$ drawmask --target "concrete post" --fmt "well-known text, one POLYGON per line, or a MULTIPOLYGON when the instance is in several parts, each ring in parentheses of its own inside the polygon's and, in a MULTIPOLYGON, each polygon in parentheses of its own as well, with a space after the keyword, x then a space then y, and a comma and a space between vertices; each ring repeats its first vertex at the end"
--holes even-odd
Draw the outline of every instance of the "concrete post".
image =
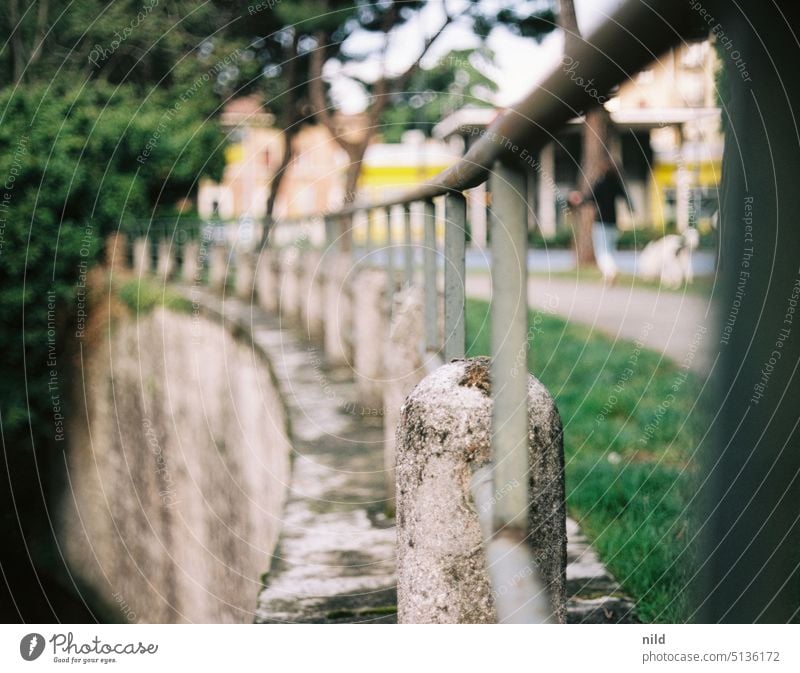
POLYGON ((395 508, 395 493, 396 433, 402 405, 406 397, 425 375, 424 363, 422 353, 424 335, 423 312, 424 301, 422 288, 418 286, 410 286, 394 295, 389 334, 384 355, 384 367, 385 383, 383 388, 384 404, 384 451, 389 505, 388 509, 393 512, 395 508))
POLYGON ((249 302, 252 300, 254 291, 254 258, 252 253, 243 251, 237 255, 235 271, 235 294, 240 299, 249 302))
MULTIPOLYGON (((422 380, 405 400, 397 433, 398 622, 403 623, 490 623, 496 621, 495 599, 513 590, 514 577, 491 589, 480 519, 492 514, 476 510, 469 487, 474 471, 490 462, 492 402, 488 358, 476 358, 446 363, 422 380)), ((528 440, 529 470, 500 486, 487 503, 491 506, 509 490, 524 488, 529 502, 527 517, 527 542, 538 567, 529 571, 540 575, 548 590, 553 622, 565 622, 566 525, 563 472, 564 460, 560 417, 552 397, 538 380, 528 375, 528 440)))
POLYGON ((259 304, 268 313, 274 314, 278 310, 279 287, 276 268, 276 252, 270 248, 266 248, 261 251, 257 264, 255 273, 256 275, 255 281, 259 304))
POLYGON ((448 194, 446 198, 445 239, 444 292, 444 361, 465 357, 465 278, 466 202, 462 194, 448 194))
POLYGON ((151 260, 149 244, 149 239, 146 237, 139 237, 134 242, 134 256, 133 260, 135 272, 140 275, 144 275, 150 272, 151 268, 151 260))
POLYGON ((424 245, 423 250, 423 271, 425 304, 424 308, 426 336, 425 345, 429 352, 434 353, 439 350, 439 323, 437 306, 438 302, 436 229, 436 217, 434 203, 430 201, 425 201, 423 207, 424 245))
POLYGON ((487 223, 486 200, 486 184, 482 183, 469 192, 469 214, 472 246, 483 250, 487 244, 487 223))
POLYGON ((353 331, 354 335, 353 354, 353 362, 359 401, 365 406, 377 412, 381 410, 383 402, 383 354, 387 334, 386 295, 385 272, 375 268, 364 268, 357 276, 352 288, 353 304, 353 331))
POLYGON ((219 292, 223 292, 225 287, 227 278, 228 254, 228 249, 223 245, 217 244, 211 246, 209 253, 209 285, 212 290, 219 292))
POLYGON ((114 270, 124 270, 127 266, 127 235, 120 232, 116 232, 108 235, 105 239, 105 263, 108 268, 114 270))
POLYGON ((299 308, 298 310, 300 292, 298 278, 298 267, 300 263, 299 251, 293 246, 282 251, 279 257, 279 312, 283 320, 290 324, 296 324, 299 320, 299 308))
POLYGON ((202 271, 200 259, 200 244, 194 240, 185 242, 183 249, 181 275, 182 280, 186 283, 200 282, 202 271))
POLYGON ((303 277, 300 297, 303 316, 303 322, 308 338, 318 340, 323 336, 323 277, 321 260, 322 256, 320 252, 315 250, 309 250, 304 256, 302 271, 303 277))
POLYGON ((537 180, 537 218, 540 231, 543 237, 548 238, 552 237, 556 234, 557 224, 555 174, 555 154, 554 143, 549 142, 540 150, 537 180))
POLYGON ((351 268, 350 251, 342 251, 338 252, 331 250, 326 261, 326 270, 324 278, 324 344, 326 357, 331 364, 336 365, 350 364, 352 351, 351 337, 352 315, 352 298, 348 275, 351 268))
POLYGON ((158 241, 157 273, 159 278, 164 281, 169 280, 174 270, 175 265, 174 261, 173 248, 171 241, 165 238, 158 241))

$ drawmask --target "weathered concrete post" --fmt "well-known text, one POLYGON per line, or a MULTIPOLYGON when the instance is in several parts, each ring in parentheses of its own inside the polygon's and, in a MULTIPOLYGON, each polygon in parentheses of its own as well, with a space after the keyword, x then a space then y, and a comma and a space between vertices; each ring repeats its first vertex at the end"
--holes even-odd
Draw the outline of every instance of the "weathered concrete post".
POLYGON ((159 278, 164 281, 169 280, 173 272, 175 266, 174 262, 173 247, 170 240, 164 238, 158 241, 157 272, 159 278))
POLYGON ((121 270, 127 268, 127 248, 128 240, 127 235, 121 232, 115 232, 107 236, 105 240, 105 263, 108 268, 114 270, 121 270))
POLYGON ((264 248, 261 252, 259 256, 255 273, 256 275, 255 281, 259 304, 267 313, 275 313, 278 307, 279 287, 276 268, 276 254, 274 250, 270 248, 264 248))
POLYGON ((290 324, 296 324, 299 320, 299 312, 298 307, 300 295, 298 277, 298 267, 301 259, 297 247, 291 246, 280 253, 279 270, 279 311, 283 320, 290 324))
POLYGON ((406 397, 425 374, 422 352, 424 335, 423 312, 424 301, 422 289, 417 286, 410 286, 395 294, 393 304, 389 333, 384 355, 384 371, 385 381, 383 389, 384 407, 384 454, 389 507, 392 512, 395 508, 395 493, 396 433, 402 405, 406 397))
POLYGON ((151 259, 149 241, 148 237, 139 237, 134 242, 134 254, 133 256, 134 270, 137 274, 144 275, 150 272, 151 268, 151 259))
MULTIPOLYGON (((469 485, 474 471, 490 462, 492 400, 490 396, 489 361, 486 357, 446 363, 422 380, 405 400, 397 433, 398 622, 405 623, 490 623, 496 621, 495 598, 489 578, 479 517, 488 513, 475 510, 469 485)), ((559 414, 551 396, 536 378, 528 376, 528 429, 530 470, 500 487, 488 503, 492 505, 510 489, 526 488, 529 500, 527 541, 538 566, 538 572, 548 590, 554 621, 566 621, 565 592, 566 544, 562 430, 559 414)), ((504 592, 505 585, 495 587, 498 596, 504 592)), ((508 591, 515 580, 510 577, 508 591)))
POLYGON ((327 256, 324 283, 324 348, 327 359, 332 364, 336 365, 351 364, 352 345, 351 341, 352 311, 352 300, 348 274, 351 268, 351 261, 349 253, 330 250, 327 256))
POLYGON ((196 241, 190 240, 184 244, 183 249, 181 275, 182 280, 187 283, 193 283, 199 281, 201 272, 200 257, 200 244, 196 241))
POLYGON ((209 285, 212 290, 219 292, 223 291, 226 284, 228 268, 228 251, 225 245, 219 244, 215 244, 211 246, 209 254, 209 285))
POLYGON ((237 254, 235 272, 235 293, 238 298, 249 302, 252 300, 254 289, 254 256, 248 251, 243 251, 237 254))
POLYGON ((305 253, 303 263, 303 278, 301 290, 301 310, 303 314, 303 322, 309 339, 320 339, 323 334, 323 310, 324 306, 322 293, 323 289, 323 275, 320 251, 310 250, 305 253))
POLYGON ((365 268, 358 273, 352 288, 353 304, 353 363, 359 400, 365 406, 376 412, 380 412, 383 402, 383 354, 388 330, 386 311, 386 289, 385 272, 374 268, 365 268))

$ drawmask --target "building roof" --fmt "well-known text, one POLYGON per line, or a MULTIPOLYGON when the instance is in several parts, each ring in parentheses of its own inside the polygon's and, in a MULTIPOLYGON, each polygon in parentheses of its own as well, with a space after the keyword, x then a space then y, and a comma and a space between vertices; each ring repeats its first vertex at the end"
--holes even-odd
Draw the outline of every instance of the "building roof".
MULTIPOLYGON (((611 120, 620 128, 628 130, 647 130, 664 126, 677 125, 721 115, 720 107, 642 107, 620 109, 610 111, 611 120)), ((444 139, 456 135, 467 135, 475 128, 487 128, 503 110, 490 108, 464 108, 442 119, 433 129, 433 136, 444 139)), ((568 122, 573 125, 583 124, 583 117, 577 117, 568 122)))

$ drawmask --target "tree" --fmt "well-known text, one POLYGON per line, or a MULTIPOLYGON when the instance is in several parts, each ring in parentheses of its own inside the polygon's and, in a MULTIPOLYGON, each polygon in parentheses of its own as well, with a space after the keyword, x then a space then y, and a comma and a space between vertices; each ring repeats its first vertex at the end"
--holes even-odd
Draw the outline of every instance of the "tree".
POLYGON ((421 130, 428 136, 436 124, 448 115, 465 106, 480 107, 492 107, 490 100, 497 90, 497 84, 474 64, 478 59, 491 60, 491 55, 484 50, 480 53, 470 50, 454 50, 431 68, 419 70, 412 75, 406 90, 395 95, 390 106, 386 109, 381 120, 381 135, 386 142, 399 142, 404 131, 411 129, 421 130))
POLYGON ((309 64, 309 98, 315 118, 326 126, 337 143, 347 154, 349 161, 345 178, 345 204, 354 201, 366 149, 380 127, 380 123, 390 105, 409 88, 413 76, 421 71, 423 61, 449 27, 457 24, 468 25, 480 40, 485 39, 493 28, 501 24, 522 35, 540 38, 554 27, 554 16, 549 2, 518 3, 512 2, 495 3, 490 8, 473 1, 452 10, 446 0, 442 4, 444 16, 440 24, 423 38, 422 45, 409 65, 400 73, 389 70, 386 55, 400 28, 417 16, 426 3, 397 1, 376 4, 363 1, 348 3, 330 1, 319 3, 319 16, 324 18, 307 25, 313 47, 309 64), (324 69, 327 64, 339 65, 338 69, 363 89, 367 97, 364 126, 358 138, 341 133, 333 114, 336 104, 331 95, 324 69), (364 41, 377 45, 372 49, 356 54, 349 50, 346 40, 357 32, 370 37, 364 41), (375 76, 367 76, 346 65, 366 59, 379 63, 381 71, 375 76))
POLYGON ((215 120, 220 101, 249 65, 246 58, 226 60, 228 55, 246 54, 239 41, 210 37, 216 29, 213 5, 200 16, 195 3, 104 2, 77 0, 64 8, 40 0, 30 3, 12 2, 0 22, 0 58, 9 66, 0 71, 0 168, 4 188, 0 198, 0 343, 4 356, 4 375, 0 381, 0 414, 6 475, 0 475, 0 531, 4 543, 2 587, 25 588, 25 601, 15 604, 5 596, 0 597, 0 610, 7 621, 19 619, 17 606, 27 621, 76 621, 91 618, 81 600, 69 599, 69 580, 53 541, 51 517, 63 465, 64 425, 74 372, 68 348, 80 311, 86 311, 90 268, 99 257, 105 235, 193 193, 200 175, 221 176, 223 137, 215 120), (153 8, 129 33, 125 29, 145 6, 153 8))
MULTIPOLYGON (((608 157, 608 142, 611 123, 609 115, 603 105, 599 103, 586 111, 582 134, 582 152, 579 188, 581 192, 587 193, 598 177, 604 159, 608 157)), ((574 241, 576 260, 579 265, 588 265, 596 263, 592 241, 592 224, 595 216, 592 204, 584 204, 577 209, 577 220, 575 228, 574 241)), ((571 57, 583 40, 578 25, 573 0, 559 0, 559 9, 558 22, 564 33, 564 54, 571 57)))

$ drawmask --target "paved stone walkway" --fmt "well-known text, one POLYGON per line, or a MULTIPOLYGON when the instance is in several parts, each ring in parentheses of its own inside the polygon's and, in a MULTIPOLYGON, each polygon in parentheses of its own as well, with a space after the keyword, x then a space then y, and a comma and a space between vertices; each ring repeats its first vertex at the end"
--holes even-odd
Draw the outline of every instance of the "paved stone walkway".
MULTIPOLYGON (((394 520, 385 518, 385 494, 382 449, 382 427, 380 418, 361 414, 349 370, 330 368, 318 348, 300 339, 274 317, 231 297, 223 302, 203 288, 193 288, 190 297, 252 336, 254 344, 268 356, 288 410, 294 452, 291 483, 278 545, 257 602, 256 623, 396 622, 395 537, 394 520)), ((568 621, 598 623, 634 621, 633 608, 583 537, 574 521, 568 520, 568 621)))
MULTIPOLYGON (((715 332, 710 299, 688 293, 627 287, 623 285, 607 286, 597 282, 580 282, 559 277, 531 276, 528 285, 528 301, 532 308, 556 314, 567 319, 596 329, 613 338, 633 341, 640 340, 648 347, 680 363, 686 361, 689 367, 700 373, 708 372, 713 364, 714 347, 720 339, 715 332)), ((468 274, 465 290, 468 296, 487 300, 491 298, 491 282, 488 273, 468 274)))

